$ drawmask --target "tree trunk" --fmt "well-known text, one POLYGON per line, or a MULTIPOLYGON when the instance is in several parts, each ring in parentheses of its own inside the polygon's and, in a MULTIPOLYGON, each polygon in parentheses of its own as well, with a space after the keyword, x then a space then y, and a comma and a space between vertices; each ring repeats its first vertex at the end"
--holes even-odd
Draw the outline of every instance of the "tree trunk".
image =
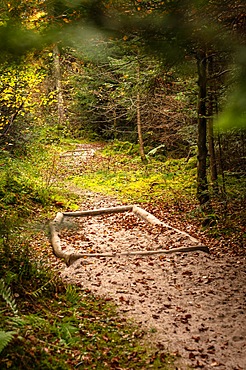
MULTIPOLYGON (((141 113, 140 94, 138 89, 136 100, 137 118, 137 124, 138 138, 140 149, 140 154, 142 162, 146 163, 147 161, 144 151, 144 143, 142 135, 142 128, 141 117, 141 113)), ((139 90, 140 74, 140 69, 138 64, 137 68, 137 72, 138 88, 139 90)))
POLYGON ((198 158, 197 169, 197 197, 201 206, 209 201, 209 197, 207 177, 206 163, 207 159, 207 141, 206 137, 207 133, 206 100, 207 96, 207 78, 206 67, 207 61, 205 52, 201 50, 197 55, 198 82, 199 91, 198 98, 198 153, 197 160, 198 158))
POLYGON ((60 64, 59 49, 57 44, 56 43, 53 49, 54 65, 54 70, 55 80, 57 95, 57 103, 58 121, 58 125, 62 127, 65 121, 64 103, 63 99, 62 86, 61 75, 60 64))
POLYGON ((218 193, 218 178, 217 167, 217 163, 214 145, 214 138, 213 121, 213 117, 210 116, 209 118, 208 125, 208 131, 209 145, 210 165, 210 169, 212 185, 213 189, 215 193, 218 193))
POLYGON ((213 77, 214 71, 213 60, 213 56, 209 56, 208 61, 208 74, 211 79, 210 78, 208 109, 208 136, 209 148, 210 164, 210 168, 211 180, 214 193, 217 194, 218 192, 218 182, 217 163, 215 151, 214 140, 214 133, 213 126, 214 122, 213 118, 215 113, 214 105, 215 107, 215 83, 213 77))

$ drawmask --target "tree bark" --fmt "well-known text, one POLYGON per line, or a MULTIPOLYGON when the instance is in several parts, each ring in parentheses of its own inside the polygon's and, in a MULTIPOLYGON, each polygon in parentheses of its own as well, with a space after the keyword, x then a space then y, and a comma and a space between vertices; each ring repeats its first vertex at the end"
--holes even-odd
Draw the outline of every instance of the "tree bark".
POLYGON ((197 169, 197 197, 201 206, 209 201, 209 195, 207 177, 207 163, 206 165, 207 157, 207 119, 206 115, 207 113, 206 109, 207 89, 207 72, 206 63, 207 65, 206 53, 201 49, 197 54, 198 85, 199 89, 198 98, 198 153, 197 160, 198 158, 197 169))
POLYGON ((138 86, 138 90, 136 98, 137 119, 137 124, 138 138, 140 149, 139 147, 141 159, 143 163, 146 163, 147 161, 146 154, 145 156, 144 149, 144 143, 142 133, 141 113, 141 104, 139 88, 140 80, 140 68, 138 64, 137 69, 137 76, 138 86))
POLYGON ((218 182, 217 163, 215 151, 214 142, 213 117, 209 117, 208 126, 209 145, 210 165, 210 169, 211 179, 213 190, 217 195, 218 192, 218 182))
POLYGON ((217 194, 218 192, 218 181, 217 164, 215 151, 214 138, 214 129, 213 131, 215 108, 214 110, 215 102, 215 93, 216 95, 215 86, 215 82, 213 77, 214 73, 213 56, 209 56, 208 59, 208 75, 211 79, 210 78, 209 90, 208 113, 208 136, 209 148, 210 164, 210 168, 211 180, 214 193, 217 194))

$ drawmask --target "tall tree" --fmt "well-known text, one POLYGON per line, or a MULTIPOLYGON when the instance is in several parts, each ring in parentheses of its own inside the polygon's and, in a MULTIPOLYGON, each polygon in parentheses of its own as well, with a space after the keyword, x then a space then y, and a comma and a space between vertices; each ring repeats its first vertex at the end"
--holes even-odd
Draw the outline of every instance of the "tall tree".
POLYGON ((181 62, 186 58, 196 60, 198 80, 198 141, 197 190, 198 199, 201 205, 208 202, 209 198, 207 174, 207 157, 208 153, 207 146, 208 85, 207 64, 208 52, 217 54, 223 51, 223 57, 226 53, 231 57, 231 64, 238 49, 245 43, 242 37, 245 32, 245 5, 243 0, 224 0, 180 1, 176 0, 165 2, 141 0, 143 1, 128 1, 128 10, 126 10, 126 2, 117 1, 117 10, 123 14, 122 23, 119 22, 119 27, 127 26, 138 31, 145 40, 150 50, 155 52, 170 62, 177 63, 181 62), (129 16, 126 22, 126 17, 127 12, 129 16))
MULTIPOLYGON (((147 161, 146 156, 144 150, 144 144, 142 132, 141 110, 141 104, 140 93, 138 89, 136 97, 136 102, 137 120, 137 126, 138 138, 140 149, 140 155, 143 162, 145 162, 147 161)), ((138 63, 137 68, 137 78, 138 86, 140 83, 140 67, 138 63)))
POLYGON ((209 89, 208 94, 208 107, 207 111, 208 121, 208 138, 210 162, 210 172, 212 185, 214 193, 218 195, 218 177, 217 164, 215 147, 214 128, 214 116, 216 116, 218 112, 217 101, 217 86, 215 78, 215 68, 214 55, 209 55, 207 60, 208 68, 209 89))
POLYGON ((197 196, 200 204, 204 204, 208 202, 209 198, 207 175, 207 117, 206 101, 207 97, 207 56, 205 51, 201 49, 202 50, 196 52, 199 91, 198 96, 198 152, 197 159, 198 157, 197 172, 197 196))

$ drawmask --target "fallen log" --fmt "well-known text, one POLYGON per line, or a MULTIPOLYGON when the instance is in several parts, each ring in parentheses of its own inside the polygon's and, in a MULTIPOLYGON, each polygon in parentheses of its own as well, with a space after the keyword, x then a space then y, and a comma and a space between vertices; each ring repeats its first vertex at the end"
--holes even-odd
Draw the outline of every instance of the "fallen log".
POLYGON ((165 250, 166 249, 151 250, 147 251, 143 251, 119 252, 121 253, 116 252, 96 253, 71 253, 70 255, 66 255, 65 261, 66 261, 67 266, 69 266, 75 262, 76 260, 91 257, 103 258, 108 257, 119 257, 124 256, 128 257, 135 256, 147 256, 161 254, 168 254, 181 252, 186 253, 184 252, 202 251, 206 253, 209 253, 209 249, 207 246, 199 245, 195 245, 197 246, 183 247, 177 248, 165 250))
POLYGON ((132 211, 133 207, 132 205, 128 206, 122 206, 107 208, 96 209, 92 210, 82 211, 68 212, 64 212, 63 215, 67 217, 84 217, 100 215, 102 214, 117 213, 129 211, 132 211))
POLYGON ((57 227, 59 227, 62 222, 64 217, 63 214, 64 213, 58 212, 54 220, 51 222, 49 224, 50 235, 51 243, 55 256, 59 258, 65 258, 67 254, 61 249, 60 240, 59 233, 58 235, 57 227))
POLYGON ((198 240, 186 233, 174 228, 158 219, 153 215, 139 207, 130 205, 131 206, 121 206, 109 208, 95 209, 86 211, 66 212, 62 213, 58 212, 54 220, 50 222, 49 226, 51 243, 55 256, 65 260, 66 265, 69 266, 77 260, 90 257, 108 257, 131 256, 144 256, 160 254, 166 254, 182 252, 202 251, 209 254, 209 248, 206 246, 197 244, 198 240), (159 225, 164 226, 190 238, 191 241, 196 243, 196 245, 171 249, 161 249, 145 251, 127 251, 118 253, 114 252, 98 253, 76 253, 63 251, 61 247, 59 234, 57 230, 60 226, 65 216, 66 217, 82 217, 121 212, 125 212, 126 211, 131 211, 140 218, 154 225, 159 225))
POLYGON ((196 243, 199 242, 198 240, 187 233, 171 226, 168 224, 161 221, 153 215, 143 209, 139 207, 134 205, 132 208, 132 212, 137 216, 145 221, 154 225, 158 225, 163 226, 176 232, 189 238, 191 241, 196 243))
POLYGON ((132 208, 132 212, 137 216, 142 219, 146 222, 150 223, 154 225, 162 225, 163 223, 157 218, 153 215, 143 209, 139 207, 134 205, 132 208))
POLYGON ((89 150, 87 149, 77 149, 73 150, 69 150, 61 154, 60 153, 60 158, 69 157, 77 156, 76 155, 77 152, 80 156, 80 152, 82 154, 87 151, 89 150))

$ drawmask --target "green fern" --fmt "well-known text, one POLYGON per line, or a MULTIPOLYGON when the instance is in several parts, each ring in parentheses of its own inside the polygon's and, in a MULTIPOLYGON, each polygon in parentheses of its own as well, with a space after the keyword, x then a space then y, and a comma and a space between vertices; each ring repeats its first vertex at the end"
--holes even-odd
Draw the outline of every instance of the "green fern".
POLYGON ((18 313, 18 311, 16 303, 11 291, 10 289, 11 288, 6 285, 4 280, 2 279, 0 279, 0 294, 4 299, 11 309, 16 316, 18 313))
POLYGON ((17 332, 11 331, 6 332, 1 330, 0 331, 0 354, 2 351, 9 343, 13 338, 16 333, 17 332))
POLYGON ((69 323, 61 323, 58 327, 60 339, 64 344, 69 345, 73 345, 79 341, 79 338, 75 335, 79 332, 79 328, 69 323))
POLYGON ((52 278, 36 290, 30 293, 27 293, 35 297, 36 298, 38 298, 39 297, 53 285, 55 286, 55 281, 54 283, 55 277, 52 277, 52 278))

